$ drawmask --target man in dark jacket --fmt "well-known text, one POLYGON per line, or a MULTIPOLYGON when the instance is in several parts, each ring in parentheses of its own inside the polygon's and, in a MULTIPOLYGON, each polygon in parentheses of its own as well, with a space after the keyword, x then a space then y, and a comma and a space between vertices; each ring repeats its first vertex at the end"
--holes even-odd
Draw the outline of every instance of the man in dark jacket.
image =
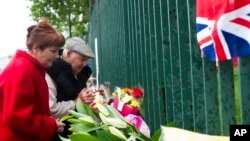
MULTIPOLYGON (((80 97, 82 101, 86 104, 90 104, 94 99, 94 95, 92 91, 85 88, 86 87, 86 83, 92 72, 91 68, 87 64, 88 58, 94 58, 94 54, 84 41, 78 37, 74 37, 67 40, 65 44, 65 48, 61 57, 56 60, 50 68, 48 68, 48 75, 46 75, 46 79, 48 84, 50 97, 49 101, 51 114, 55 118, 60 118, 68 114, 69 109, 75 110, 76 98, 80 97)), ((54 141, 57 139, 53 139, 54 141)))

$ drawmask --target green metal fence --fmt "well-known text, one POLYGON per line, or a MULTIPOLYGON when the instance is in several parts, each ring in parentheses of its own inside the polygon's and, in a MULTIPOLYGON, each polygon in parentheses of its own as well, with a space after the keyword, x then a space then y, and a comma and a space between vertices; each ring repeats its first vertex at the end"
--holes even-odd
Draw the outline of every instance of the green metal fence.
MULTIPOLYGON (((91 17, 89 37, 89 45, 95 50, 96 42, 98 46, 99 78, 100 83, 107 81, 111 82, 111 86, 130 87, 140 85, 144 88, 145 96, 144 100, 145 108, 145 121, 149 124, 152 133, 162 125, 173 122, 178 127, 202 133, 222 135, 229 135, 229 124, 250 124, 250 92, 249 88, 250 84, 250 67, 249 63, 250 57, 239 58, 239 68, 234 71, 232 61, 227 61, 219 64, 216 70, 216 64, 201 58, 199 46, 197 46, 195 26, 195 0, 90 0, 91 10, 91 17), (239 81, 234 80, 234 72, 239 75, 239 81), (235 86, 239 86, 239 88, 235 89, 235 86)), ((94 75, 97 75, 96 68, 96 60, 92 60, 90 63, 94 71, 94 75)))

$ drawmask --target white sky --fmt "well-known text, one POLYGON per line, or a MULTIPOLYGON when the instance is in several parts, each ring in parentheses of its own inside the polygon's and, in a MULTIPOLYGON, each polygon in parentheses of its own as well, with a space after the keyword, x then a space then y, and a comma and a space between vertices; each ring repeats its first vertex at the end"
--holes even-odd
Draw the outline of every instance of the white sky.
POLYGON ((34 23, 29 16, 29 10, 27 6, 30 2, 27 0, 0 0, 0 58, 15 53, 16 49, 25 49, 26 47, 25 43, 27 31, 27 27, 28 27, 34 23))

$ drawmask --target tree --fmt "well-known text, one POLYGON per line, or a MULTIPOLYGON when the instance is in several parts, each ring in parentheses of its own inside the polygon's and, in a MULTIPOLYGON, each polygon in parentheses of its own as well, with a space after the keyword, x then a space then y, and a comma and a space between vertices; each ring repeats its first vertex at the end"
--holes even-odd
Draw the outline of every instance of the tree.
POLYGON ((65 32, 69 35, 66 35, 70 37, 74 36, 78 36, 86 39, 87 30, 87 26, 86 26, 89 21, 89 0, 32 0, 32 3, 30 8, 31 12, 31 17, 32 15, 33 20, 37 21, 42 17, 48 17, 51 24, 53 25, 62 32, 65 32))

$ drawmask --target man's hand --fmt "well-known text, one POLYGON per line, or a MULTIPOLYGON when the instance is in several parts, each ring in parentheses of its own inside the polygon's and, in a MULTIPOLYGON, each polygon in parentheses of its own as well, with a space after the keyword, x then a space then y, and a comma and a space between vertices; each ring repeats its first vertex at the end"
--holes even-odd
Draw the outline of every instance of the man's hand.
POLYGON ((93 102, 95 94, 93 90, 87 89, 86 88, 84 89, 80 92, 79 96, 82 102, 89 105, 90 104, 93 102))

